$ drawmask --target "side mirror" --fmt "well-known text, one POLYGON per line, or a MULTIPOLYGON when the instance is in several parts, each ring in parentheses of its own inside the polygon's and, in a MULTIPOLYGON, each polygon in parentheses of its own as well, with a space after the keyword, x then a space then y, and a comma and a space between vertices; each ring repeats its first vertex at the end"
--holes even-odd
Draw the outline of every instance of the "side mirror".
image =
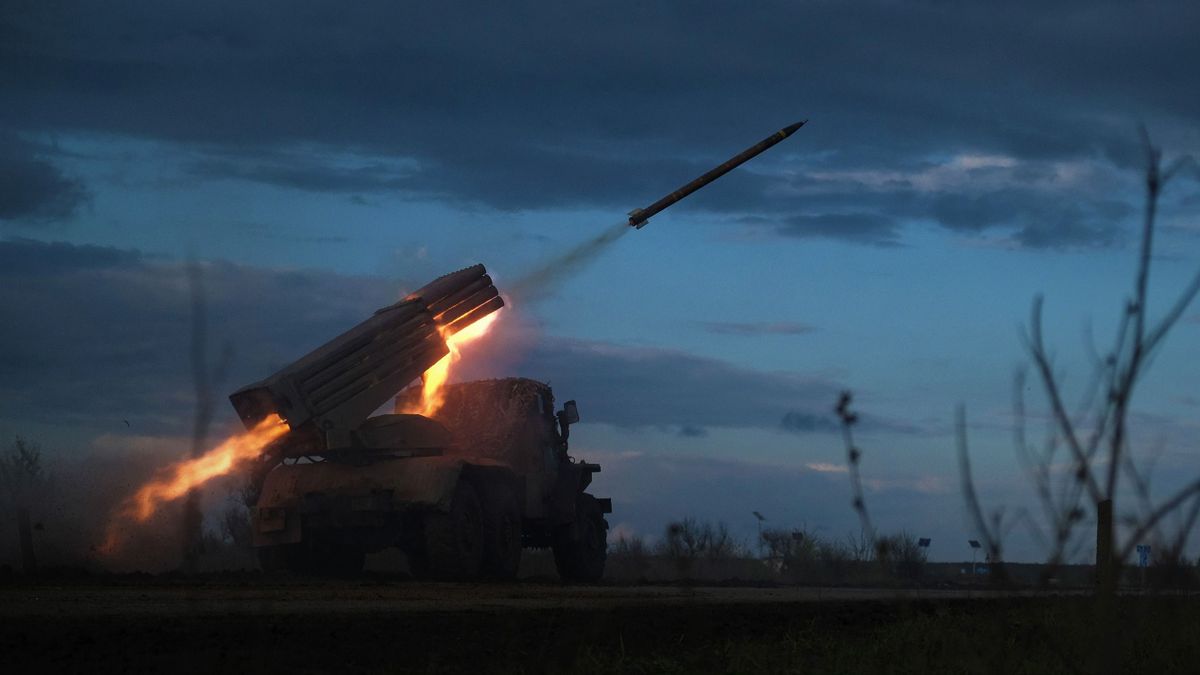
POLYGON ((580 418, 577 407, 576 401, 570 400, 565 402, 562 412, 560 414, 560 420, 568 425, 578 423, 580 418))

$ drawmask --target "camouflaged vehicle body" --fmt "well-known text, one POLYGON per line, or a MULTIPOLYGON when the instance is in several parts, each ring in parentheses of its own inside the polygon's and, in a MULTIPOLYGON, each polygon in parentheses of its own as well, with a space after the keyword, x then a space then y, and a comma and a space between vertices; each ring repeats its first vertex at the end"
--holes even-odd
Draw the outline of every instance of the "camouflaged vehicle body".
MULTIPOLYGON (((555 531, 574 522, 580 493, 587 488, 599 465, 573 461, 567 456, 551 389, 542 383, 520 377, 446 385, 444 405, 432 419, 412 414, 381 415, 368 420, 356 433, 365 451, 357 458, 344 458, 338 461, 298 459, 275 467, 267 474, 256 507, 251 510, 255 546, 297 545, 312 536, 333 537, 373 552, 406 538, 424 513, 448 510, 460 481, 467 478, 478 485, 501 486, 519 496, 523 546, 553 546, 555 531)), ((396 400, 397 410, 408 409, 417 390, 405 390, 396 400)), ((594 500, 604 513, 612 512, 609 499, 594 500)))

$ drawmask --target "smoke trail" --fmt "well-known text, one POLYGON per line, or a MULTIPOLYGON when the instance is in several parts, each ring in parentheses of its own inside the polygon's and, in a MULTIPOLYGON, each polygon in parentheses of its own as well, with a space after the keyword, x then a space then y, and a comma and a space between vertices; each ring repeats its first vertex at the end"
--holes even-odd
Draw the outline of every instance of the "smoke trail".
POLYGON ((613 226, 607 228, 598 235, 586 241, 532 269, 512 283, 507 285, 509 292, 515 297, 524 300, 533 300, 545 295, 553 285, 578 272, 597 258, 612 244, 628 232, 634 229, 624 220, 613 226))

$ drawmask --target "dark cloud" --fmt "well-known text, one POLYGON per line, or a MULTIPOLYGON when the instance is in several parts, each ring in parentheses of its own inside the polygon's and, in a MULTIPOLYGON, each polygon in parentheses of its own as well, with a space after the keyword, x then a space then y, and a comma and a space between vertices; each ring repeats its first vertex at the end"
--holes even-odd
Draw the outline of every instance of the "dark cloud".
POLYGON ((784 218, 783 223, 777 226, 775 231, 782 236, 798 238, 822 238, 837 239, 880 246, 894 246, 898 244, 899 224, 892 218, 876 214, 861 213, 847 214, 830 214, 796 215, 784 218))
POLYGON ((242 179, 311 192, 348 192, 357 193, 390 192, 406 189, 407 183, 402 175, 397 175, 393 169, 380 164, 351 168, 341 168, 331 167, 302 158, 299 162, 257 163, 210 159, 193 163, 187 170, 191 175, 202 178, 242 179))
POLYGON ((0 221, 21 224, 39 224, 61 220, 71 216, 87 199, 87 191, 79 180, 66 175, 56 166, 44 157, 35 144, 25 141, 13 134, 0 130, 0 221))
POLYGON ((838 425, 830 415, 820 415, 812 413, 799 411, 789 411, 782 418, 780 425, 784 430, 801 433, 814 432, 828 432, 838 430, 838 425))
POLYGON ((1056 249, 1102 247, 1110 246, 1120 240, 1122 234, 1115 224, 1104 222, 1088 222, 1072 218, 1068 219, 1024 225, 1014 233, 1014 239, 1021 247, 1036 249, 1056 249))
POLYGON ((697 438, 706 437, 708 434, 707 430, 702 427, 689 425, 685 425, 679 428, 679 436, 687 438, 697 438))
MULTIPOLYGON (((190 340, 189 290, 183 265, 113 248, 19 241, 0 242, 0 322, 7 328, 0 332, 0 412, 10 421, 110 429, 127 419, 136 433, 185 433, 195 405, 188 355, 190 340)), ((232 369, 216 393, 218 400, 224 392, 271 372, 394 300, 399 286, 379 279, 348 278, 317 272, 255 269, 221 262, 203 265, 213 356, 226 341, 234 351, 232 369)))
POLYGON ((1134 211, 1128 204, 1110 199, 1096 200, 1081 200, 1072 196, 1024 189, 1007 189, 973 195, 949 194, 935 198, 931 206, 932 214, 938 223, 951 230, 962 232, 977 232, 1003 227, 1014 228, 1013 238, 1023 247, 1039 248, 1101 247, 1115 244, 1122 237, 1121 225, 1134 211))
POLYGON ((758 371, 674 350, 646 348, 559 338, 544 338, 527 355, 517 371, 540 380, 552 382, 561 395, 579 399, 586 421, 626 426, 741 427, 777 428, 780 418, 796 404, 814 408, 832 405, 839 389, 836 384, 819 377, 783 372, 758 371))
POLYGON ((254 221, 235 223, 238 232, 248 238, 272 241, 284 241, 294 243, 312 244, 319 245, 344 244, 351 242, 351 237, 343 235, 307 235, 297 234, 287 227, 275 225, 254 221))
MULTIPOLYGON (((489 148, 494 142, 489 141, 478 148, 501 164, 478 165, 466 164, 453 166, 433 160, 424 163, 367 161, 351 167, 337 166, 338 159, 315 159, 302 154, 261 151, 252 156, 224 156, 193 162, 185 169, 189 175, 204 179, 237 179, 310 192, 384 194, 412 197, 433 197, 506 210, 534 207, 609 205, 620 199, 651 198, 647 185, 661 185, 663 192, 682 176, 696 175, 710 168, 699 163, 626 157, 597 157, 576 151, 530 147, 489 148)), ((715 207, 734 206, 727 201, 709 205, 715 207)), ((743 206, 746 200, 734 200, 743 206)))
POLYGON ((11 239, 0 243, 0 274, 12 282, 22 279, 29 279, 34 282, 43 279, 53 279, 62 274, 102 274, 113 269, 146 263, 141 252, 107 247, 61 243, 50 243, 24 239, 11 239))
MULTIPOLYGON (((1191 29, 1200 19, 1200 6, 1189 2, 1008 3, 961 6, 936 2, 792 3, 709 3, 701 13, 688 3, 510 3, 461 9, 435 2, 287 3, 184 2, 176 0, 148 7, 94 2, 30 3, 0 16, 0 87, 6 95, 0 121, 23 131, 110 133, 190 144, 222 160, 197 167, 201 172, 322 191, 370 192, 395 188, 430 197, 514 209, 585 203, 625 209, 658 195, 778 127, 806 116, 812 122, 791 140, 723 180, 680 207, 757 213, 778 196, 761 176, 783 176, 800 167, 876 167, 969 151, 1007 154, 1023 159, 1086 158, 1132 166, 1140 159, 1131 121, 1141 119, 1170 134, 1194 124, 1200 109, 1194 69, 1200 49, 1191 29), (280 166, 278 151, 308 147, 412 163, 411 173, 323 166, 280 166)), ((787 234, 830 236, 831 221, 809 219, 790 224, 787 234)), ((865 242, 890 241, 887 225, 858 220, 865 242)))
POLYGON ((789 190, 770 202, 769 215, 743 216, 737 220, 753 232, 800 238, 823 238, 884 247, 900 245, 904 222, 930 222, 955 234, 1000 236, 1021 249, 1079 249, 1109 247, 1125 241, 1135 208, 1112 194, 1121 184, 1132 191, 1138 184, 1138 177, 1130 171, 1123 179, 1113 171, 1102 171, 1089 161, 1071 168, 1096 175, 1065 181, 1049 175, 1055 168, 1038 162, 988 169, 962 169, 951 164, 860 172, 818 180, 803 176, 788 182, 789 190), (849 203, 863 210, 854 212, 812 212, 824 208, 836 208, 849 203))
MULTIPOLYGON (((190 324, 186 271, 184 265, 115 249, 17 240, 0 243, 0 322, 11 328, 0 333, 0 408, 5 419, 104 428, 128 418, 141 433, 185 433, 195 402, 189 368, 190 324)), ((552 383, 563 398, 579 398, 585 421, 625 426, 674 427, 691 436, 713 427, 777 428, 780 417, 797 404, 815 408, 831 405, 840 387, 821 378, 783 372, 757 371, 679 351, 545 337, 506 357, 504 374, 520 374, 552 383)), ((395 300, 400 289, 413 283, 312 271, 272 270, 215 262, 202 265, 213 353, 225 342, 234 350, 233 368, 216 394, 262 378, 395 300)))
POLYGON ((750 323, 738 322, 701 322, 701 326, 708 332, 720 335, 749 336, 772 335, 799 335, 809 333, 816 330, 813 326, 795 322, 754 322, 750 323))

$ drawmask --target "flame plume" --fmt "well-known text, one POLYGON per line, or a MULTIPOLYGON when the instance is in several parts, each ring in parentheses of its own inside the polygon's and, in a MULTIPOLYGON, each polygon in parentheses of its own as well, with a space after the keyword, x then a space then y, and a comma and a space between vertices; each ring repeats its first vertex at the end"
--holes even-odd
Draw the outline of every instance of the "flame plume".
MULTIPOLYGON (((124 501, 110 522, 105 542, 97 549, 103 554, 115 553, 119 540, 118 533, 121 521, 146 522, 165 504, 183 497, 191 490, 213 479, 229 473, 242 464, 260 456, 266 447, 289 431, 288 423, 273 413, 249 431, 230 437, 204 455, 168 466, 124 501)), ((452 366, 461 359, 461 347, 486 335, 497 318, 499 312, 493 312, 455 333, 447 335, 447 329, 441 331, 450 352, 424 372, 420 401, 404 412, 432 416, 444 405, 445 397, 442 388, 448 380, 452 366)))
POLYGON ((272 414, 250 430, 227 439, 216 447, 199 457, 179 462, 160 471, 158 476, 146 483, 124 502, 111 522, 105 543, 100 547, 101 552, 113 552, 117 544, 116 527, 120 519, 130 520, 141 523, 150 519, 163 504, 181 498, 191 490, 214 478, 227 474, 242 463, 258 457, 267 445, 281 437, 290 430, 288 426, 278 415, 272 414))
POLYGON ((442 388, 448 379, 452 366, 461 359, 461 347, 486 335, 498 317, 499 312, 493 312, 464 328, 458 332, 448 336, 443 333, 449 353, 424 372, 420 403, 411 406, 404 411, 409 414, 418 414, 428 417, 434 416, 444 403, 445 397, 442 388))

